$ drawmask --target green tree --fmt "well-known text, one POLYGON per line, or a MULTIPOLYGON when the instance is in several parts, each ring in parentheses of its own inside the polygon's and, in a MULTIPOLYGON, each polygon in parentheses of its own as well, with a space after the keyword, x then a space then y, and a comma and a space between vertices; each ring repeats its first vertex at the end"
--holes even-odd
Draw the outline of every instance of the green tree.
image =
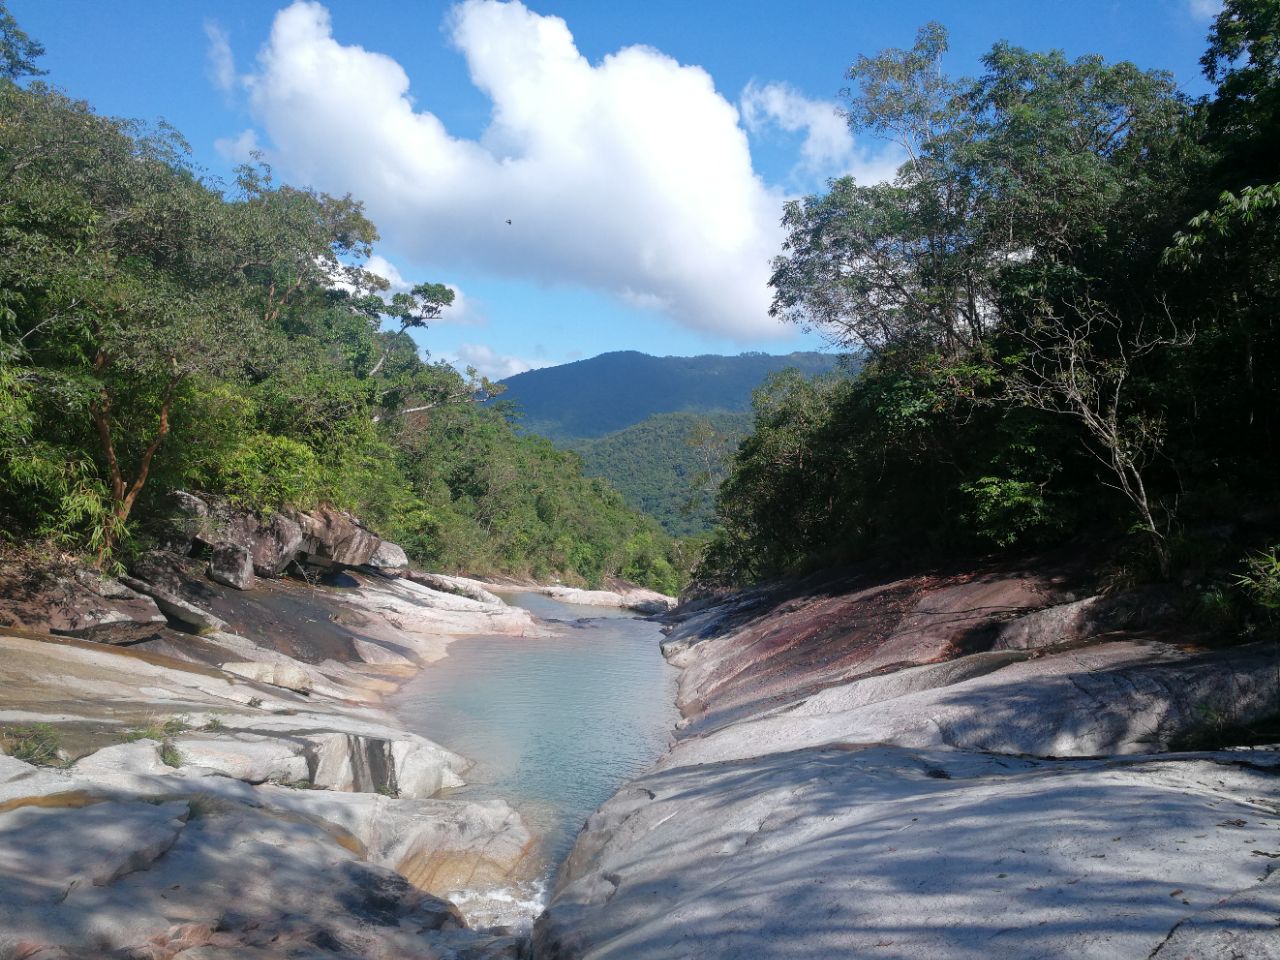
POLYGON ((40 76, 47 72, 36 66, 35 61, 45 53, 45 49, 39 42, 32 39, 21 29, 7 8, 7 4, 0 0, 0 79, 12 81, 28 76, 40 76))

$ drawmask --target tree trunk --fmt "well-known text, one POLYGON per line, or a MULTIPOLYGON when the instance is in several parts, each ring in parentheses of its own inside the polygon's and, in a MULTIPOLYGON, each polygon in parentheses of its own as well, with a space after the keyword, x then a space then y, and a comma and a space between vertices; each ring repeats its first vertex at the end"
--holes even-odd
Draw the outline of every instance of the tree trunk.
POLYGON ((113 506, 104 525, 101 539, 95 560, 96 567, 101 568, 113 550, 137 500, 148 478, 154 456, 169 430, 171 407, 182 375, 174 373, 166 383, 159 412, 159 424, 139 463, 137 474, 130 483, 125 480, 114 446, 110 417, 111 402, 109 393, 105 387, 101 389, 99 402, 90 408, 107 463, 113 506))

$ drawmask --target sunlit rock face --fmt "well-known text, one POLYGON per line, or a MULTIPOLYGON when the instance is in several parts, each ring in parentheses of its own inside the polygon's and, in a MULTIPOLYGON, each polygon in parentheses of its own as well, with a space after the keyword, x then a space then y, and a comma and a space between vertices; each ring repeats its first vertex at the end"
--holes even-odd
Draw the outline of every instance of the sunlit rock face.
MULTIPOLYGON (((531 616, 496 599, 474 599, 367 571, 333 574, 321 582, 261 579, 249 591, 203 576, 199 560, 155 552, 123 582, 75 572, 36 580, 31 592, 6 592, 6 601, 26 628, 0 628, 0 738, 6 750, 40 758, 45 767, 0 754, 0 956, 77 958, 117 956, 418 958, 515 956, 518 939, 468 930, 446 892, 496 897, 529 879, 534 839, 522 818, 507 803, 440 799, 440 793, 461 785, 470 761, 405 728, 379 705, 404 677, 443 654, 451 639, 467 634, 540 632, 531 616), (92 636, 50 634, 109 624, 119 629, 109 645, 92 636)), ((384 543, 369 545, 357 534, 332 556, 357 560, 368 547, 396 562, 384 543)))
POLYGON ((1280 920, 1280 885, 1269 878, 1270 857, 1280 851, 1280 753, 1258 748, 1205 753, 1165 752, 1273 714, 1280 692, 1273 651, 1259 645, 1199 650, 1152 598, 1080 600, 1068 571, 1041 567, 902 578, 844 575, 730 597, 677 617, 663 651, 681 667, 682 731, 656 770, 630 783, 600 809, 580 835, 535 932, 535 955, 542 960, 625 958, 810 958, 884 956, 897 958, 1274 956, 1280 920))

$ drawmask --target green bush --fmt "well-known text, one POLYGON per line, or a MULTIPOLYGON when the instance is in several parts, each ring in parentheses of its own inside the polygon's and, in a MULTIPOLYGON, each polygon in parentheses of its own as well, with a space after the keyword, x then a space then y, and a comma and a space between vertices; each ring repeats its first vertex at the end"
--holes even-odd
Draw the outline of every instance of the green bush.
POLYGON ((218 489, 237 505, 249 509, 267 512, 287 506, 305 508, 314 505, 318 500, 322 482, 321 470, 315 454, 306 444, 287 437, 258 433, 250 436, 230 453, 224 462, 217 466, 215 476, 218 489))

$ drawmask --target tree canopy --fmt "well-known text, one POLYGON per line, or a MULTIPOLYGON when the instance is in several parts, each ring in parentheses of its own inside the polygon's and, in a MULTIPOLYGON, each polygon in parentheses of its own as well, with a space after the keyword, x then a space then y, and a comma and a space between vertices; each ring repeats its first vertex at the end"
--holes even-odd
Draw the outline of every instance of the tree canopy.
POLYGON ((905 158, 892 182, 866 185, 845 177, 785 207, 785 248, 773 264, 774 315, 821 331, 840 346, 864 352, 869 361, 860 376, 777 378, 756 394, 754 433, 740 446, 718 497, 719 530, 700 569, 704 579, 739 582, 870 556, 941 555, 959 550, 1025 549, 1088 533, 1096 540, 1130 537, 1146 576, 1222 577, 1227 553, 1280 536, 1274 511, 1280 366, 1276 328, 1280 169, 1276 165, 1280 6, 1276 0, 1228 0, 1213 24, 1203 65, 1216 93, 1193 101, 1164 72, 996 43, 976 78, 950 77, 940 68, 948 36, 936 23, 922 28, 913 47, 861 58, 849 70, 844 114, 856 132, 890 138, 905 158), (1246 530, 1237 541, 1208 543, 1204 531, 1246 530))
POLYGON ((6 539, 46 537, 108 565, 145 546, 169 513, 171 491, 189 488, 261 512, 326 503, 354 511, 425 563, 467 571, 528 573, 594 582, 624 574, 666 590, 678 589, 689 561, 655 523, 627 508, 611 487, 582 477, 579 459, 519 433, 501 410, 480 403, 502 392, 483 378, 431 360, 410 335, 440 318, 455 300, 449 285, 427 281, 396 292, 366 267, 379 234, 358 200, 276 182, 262 162, 244 165, 231 185, 208 180, 190 163, 186 144, 175 130, 107 117, 32 77, 40 50, 0 5, 0 464, 0 511, 6 539))

